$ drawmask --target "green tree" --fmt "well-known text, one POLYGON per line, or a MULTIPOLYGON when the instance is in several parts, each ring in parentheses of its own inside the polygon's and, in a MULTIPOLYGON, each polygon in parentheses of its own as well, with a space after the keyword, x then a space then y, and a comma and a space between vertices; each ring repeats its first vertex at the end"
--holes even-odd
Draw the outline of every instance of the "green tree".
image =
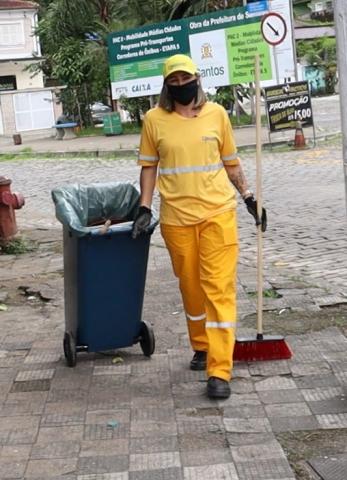
POLYGON ((89 106, 94 100, 101 100, 105 101, 109 91, 109 71, 107 53, 107 36, 110 32, 124 29, 150 22, 160 21, 167 18, 171 4, 170 0, 148 0, 144 2, 132 0, 76 0, 72 2, 68 0, 40 0, 40 18, 37 33, 40 37, 44 56, 44 60, 30 66, 33 71, 40 69, 46 76, 67 87, 60 95, 66 112, 76 117, 82 125, 88 125, 91 121, 89 106))
POLYGON ((323 64, 327 65, 335 63, 336 65, 336 39, 328 37, 323 37, 312 40, 301 40, 297 42, 297 55, 301 60, 305 60, 309 65, 317 64, 321 65, 323 64))
MULTIPOLYGON (((43 71, 46 76, 67 87, 61 94, 66 112, 76 116, 82 125, 88 125, 91 121, 89 106, 95 100, 106 100, 109 90, 109 73, 107 53, 107 37, 108 33, 148 24, 199 14, 224 8, 230 8, 242 5, 242 0, 76 0, 72 2, 68 0, 39 0, 40 10, 40 19, 37 31, 43 48, 44 60, 32 65, 32 71, 39 69, 43 71)), ((144 108, 148 105, 148 100, 144 101, 137 100, 138 111, 133 113, 134 118, 140 118, 144 108)), ((129 108, 133 111, 134 105, 130 101, 129 108)))
POLYGON ((141 126, 142 116, 150 107, 150 101, 148 96, 144 97, 137 97, 133 98, 121 97, 120 100, 120 104, 122 108, 129 112, 131 120, 135 122, 141 126))
POLYGON ((300 60, 305 63, 312 66, 318 66, 325 69, 326 83, 326 87, 327 93, 334 93, 334 89, 336 81, 337 66, 336 39, 328 37, 324 37, 312 40, 302 40, 297 42, 297 55, 300 60))
POLYGON ((55 79, 57 83, 67 85, 61 94, 65 112, 77 118, 81 126, 91 124, 91 116, 89 106, 92 102, 103 98, 108 88, 108 69, 106 51, 106 28, 101 28, 102 23, 105 22, 105 1, 80 1, 71 2, 67 0, 55 0, 50 2, 44 2, 37 31, 43 47, 44 61, 34 64, 32 68, 41 69, 47 77, 55 79))
POLYGON ((227 8, 233 8, 238 7, 243 5, 243 0, 174 0, 170 16, 170 19, 178 19, 184 17, 198 15, 205 13, 219 10, 227 8))

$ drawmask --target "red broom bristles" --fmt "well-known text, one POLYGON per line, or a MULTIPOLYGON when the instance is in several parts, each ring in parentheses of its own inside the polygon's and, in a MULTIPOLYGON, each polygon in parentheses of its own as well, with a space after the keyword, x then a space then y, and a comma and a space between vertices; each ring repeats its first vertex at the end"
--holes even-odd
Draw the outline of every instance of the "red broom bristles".
POLYGON ((277 360, 290 359, 292 356, 292 352, 282 336, 269 336, 271 335, 260 338, 241 338, 236 340, 233 355, 233 359, 236 361, 262 361, 277 360))

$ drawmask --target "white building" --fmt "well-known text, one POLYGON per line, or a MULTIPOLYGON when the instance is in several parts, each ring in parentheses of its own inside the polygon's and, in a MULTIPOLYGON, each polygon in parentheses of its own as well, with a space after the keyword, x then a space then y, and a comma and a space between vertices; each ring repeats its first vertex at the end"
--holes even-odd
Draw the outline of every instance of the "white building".
POLYGON ((0 135, 10 136, 16 133, 20 133, 25 135, 46 133, 50 135, 56 118, 61 114, 61 106, 57 101, 57 94, 60 88, 54 87, 44 88, 44 79, 42 73, 34 74, 25 68, 41 58, 41 50, 38 37, 34 33, 37 23, 38 4, 30 1, 16 0, 0 0, 0 135))
POLYGON ((333 8, 333 4, 332 0, 311 0, 311 2, 307 5, 311 9, 312 13, 317 14, 325 12, 332 12, 333 8))

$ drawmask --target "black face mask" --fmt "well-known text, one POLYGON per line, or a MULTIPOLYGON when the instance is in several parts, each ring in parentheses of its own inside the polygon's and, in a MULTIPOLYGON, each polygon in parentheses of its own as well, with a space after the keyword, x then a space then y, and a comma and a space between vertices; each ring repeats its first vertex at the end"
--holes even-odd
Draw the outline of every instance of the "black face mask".
POLYGON ((195 79, 183 85, 173 85, 167 84, 168 91, 174 101, 178 103, 183 105, 187 105, 192 102, 192 100, 196 98, 198 90, 198 84, 196 79, 195 79))

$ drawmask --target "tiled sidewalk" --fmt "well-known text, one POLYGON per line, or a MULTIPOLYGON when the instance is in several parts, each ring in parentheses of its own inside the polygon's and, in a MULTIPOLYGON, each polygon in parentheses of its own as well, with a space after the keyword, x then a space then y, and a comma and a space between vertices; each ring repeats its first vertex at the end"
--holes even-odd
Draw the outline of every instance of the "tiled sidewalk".
POLYGON ((156 354, 150 361, 138 355, 127 355, 123 364, 113 365, 111 359, 97 355, 80 360, 75 369, 68 369, 59 358, 59 349, 53 341, 56 354, 34 345, 29 351, 13 350, 3 356, 11 366, 2 372, 19 370, 15 377, 2 375, 2 383, 9 391, 2 406, 0 436, 2 446, 0 464, 3 478, 63 478, 83 480, 112 479, 178 479, 287 480, 295 478, 282 449, 275 437, 276 432, 347 428, 346 371, 347 340, 336 328, 316 334, 288 338, 294 353, 294 360, 261 363, 249 365, 240 363, 235 366, 231 398, 213 403, 204 396, 205 387, 204 374, 189 371, 187 367, 190 357, 188 350, 171 350, 166 354, 156 354))
MULTIPOLYGON (((26 305, 12 305, 7 312, 1 312, 0 388, 0 463, 1 479, 128 480, 294 480, 295 476, 280 444, 276 439, 276 434, 291 431, 311 431, 347 428, 347 340, 336 327, 303 335, 291 336, 286 339, 294 354, 291 360, 235 364, 231 398, 224 401, 210 401, 205 394, 205 372, 194 372, 188 369, 191 354, 187 341, 184 317, 181 310, 176 311, 179 298, 176 288, 166 297, 162 311, 154 311, 155 298, 146 300, 144 317, 151 320, 160 339, 170 335, 168 349, 161 343, 150 361, 142 355, 138 346, 107 355, 95 354, 79 354, 77 365, 74 369, 66 368, 62 353, 63 314, 62 295, 62 279, 43 269, 33 277, 22 276, 22 283, 29 286, 35 296, 35 281, 50 287, 51 301, 43 307, 33 299, 26 305)), ((173 279, 164 248, 152 247, 148 276, 148 289, 156 288, 161 299, 173 279)), ((16 263, 24 271, 30 260, 24 257, 16 263)))

